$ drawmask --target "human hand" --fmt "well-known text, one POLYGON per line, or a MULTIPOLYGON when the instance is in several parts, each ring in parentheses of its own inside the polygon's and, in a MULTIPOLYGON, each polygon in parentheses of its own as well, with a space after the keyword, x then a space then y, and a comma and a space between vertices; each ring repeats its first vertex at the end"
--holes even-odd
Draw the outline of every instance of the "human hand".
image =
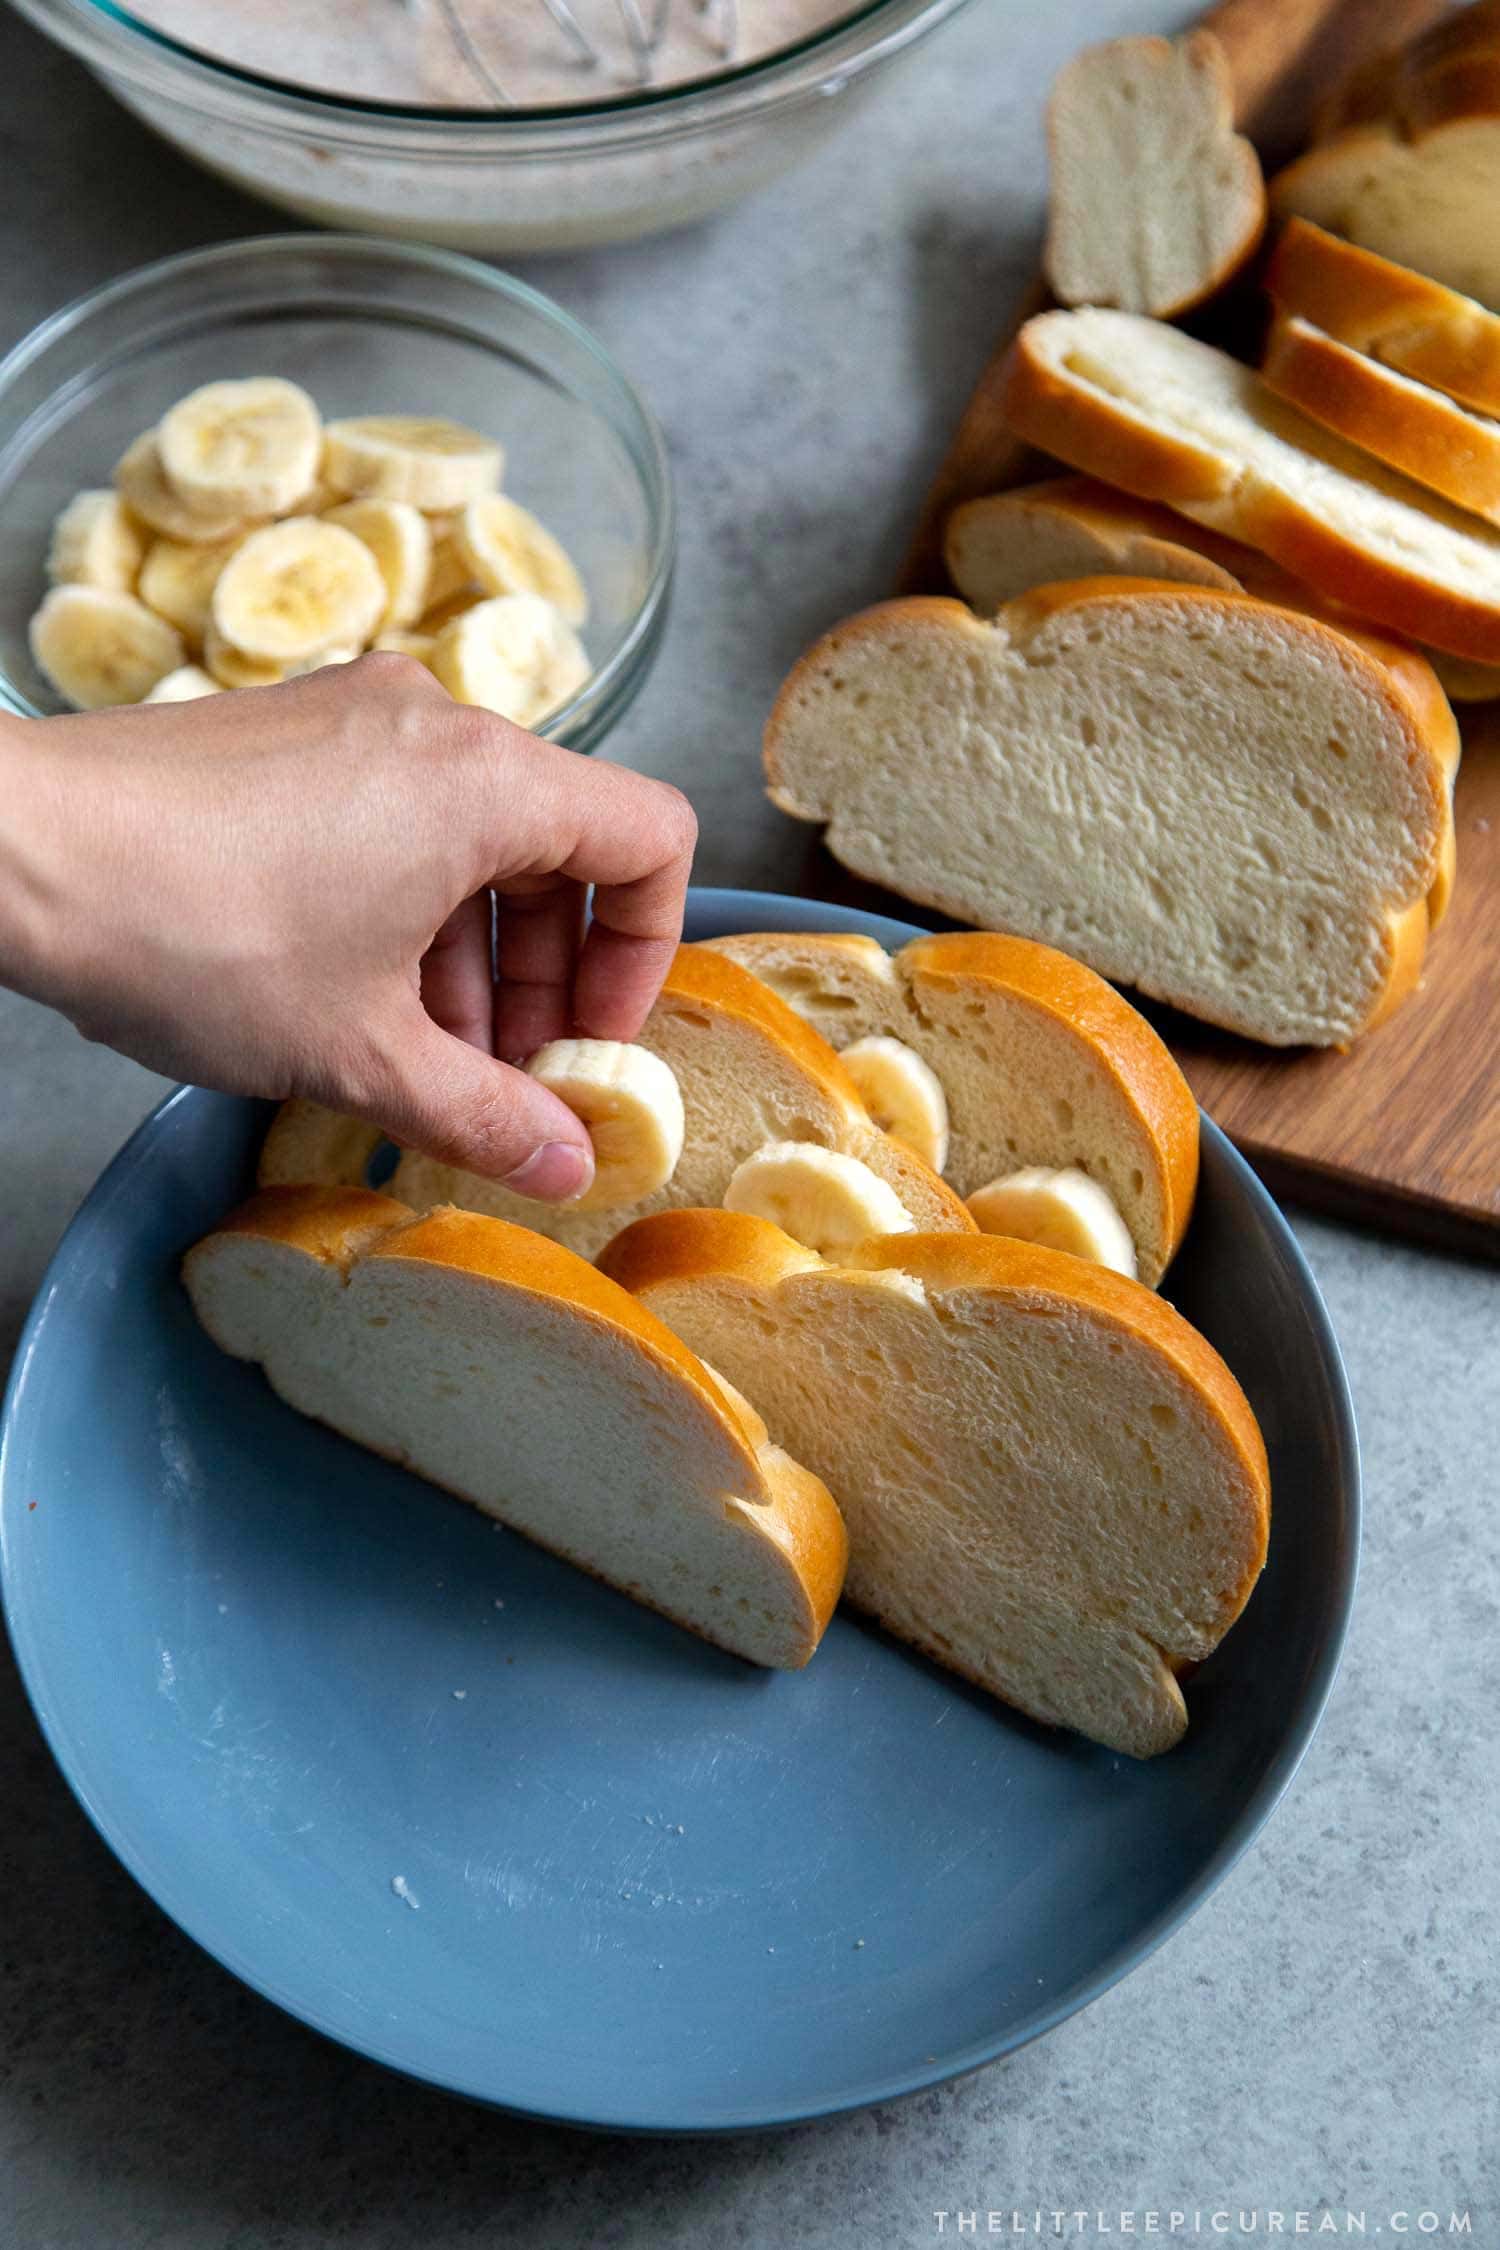
POLYGON ((592 1178, 591 1144, 578 1117, 514 1064, 565 1033, 629 1041, 641 1028, 678 942, 696 825, 688 802, 672 787, 538 741, 502 718, 456 703, 410 659, 376 654, 280 687, 43 721, 0 721, 0 978, 62 1010, 84 1033, 168 1074, 241 1094, 307 1097, 378 1124, 395 1139, 549 1201, 583 1192, 592 1178), (594 884, 593 920, 584 936, 584 890, 594 884))

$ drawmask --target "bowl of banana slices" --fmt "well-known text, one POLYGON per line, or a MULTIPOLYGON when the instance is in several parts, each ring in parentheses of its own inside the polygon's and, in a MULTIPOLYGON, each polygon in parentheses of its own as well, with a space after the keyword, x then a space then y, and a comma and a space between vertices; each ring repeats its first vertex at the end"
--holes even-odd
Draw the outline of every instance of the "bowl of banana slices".
POLYGON ((80 300, 41 325, 0 364, 0 700, 23 715, 181 700, 274 683, 381 648, 422 662, 451 693, 579 750, 594 749, 639 690, 660 639, 673 560, 673 510, 664 443, 647 406, 596 340, 555 303, 494 269, 449 253, 360 237, 297 236, 235 242, 154 264, 80 300))

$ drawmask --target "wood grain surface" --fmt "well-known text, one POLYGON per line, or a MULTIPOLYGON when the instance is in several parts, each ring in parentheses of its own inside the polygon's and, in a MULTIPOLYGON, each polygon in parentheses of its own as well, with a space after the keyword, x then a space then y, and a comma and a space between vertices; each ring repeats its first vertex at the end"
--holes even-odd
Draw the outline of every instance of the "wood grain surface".
MULTIPOLYGON (((1422 989, 1383 1026, 1345 1052, 1265 1049, 1167 1010, 1146 1008, 1173 1047, 1203 1107, 1225 1129, 1276 1191, 1340 1215, 1419 1235, 1444 1246, 1500 1257, 1500 706, 1460 708, 1465 753, 1455 796, 1459 875, 1452 908, 1429 946, 1422 989)), ((1202 19, 1224 42, 1236 88, 1237 117, 1272 157, 1294 145, 1335 77, 1420 30, 1445 11, 1446 0, 1225 0, 1202 19)), ((998 401, 1004 358, 1018 325, 1050 300, 1039 277, 997 341, 921 510, 900 583, 902 592, 951 591, 941 560, 941 524, 957 501, 1054 472, 1057 466, 1015 442, 1003 424, 998 401)), ((900 914, 902 904, 850 879, 819 849, 808 862, 811 888, 900 914)))

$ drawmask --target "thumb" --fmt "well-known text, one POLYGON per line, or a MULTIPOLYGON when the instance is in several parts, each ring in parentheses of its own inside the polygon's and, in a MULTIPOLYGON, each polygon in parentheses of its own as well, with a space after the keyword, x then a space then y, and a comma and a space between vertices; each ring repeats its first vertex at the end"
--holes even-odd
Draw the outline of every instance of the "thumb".
POLYGON ((499 1181, 517 1193, 545 1202, 567 1202, 587 1191, 595 1174, 592 1145, 582 1120, 534 1078, 442 1030, 419 1004, 401 1015, 392 1037, 381 1042, 387 1072, 359 1106, 394 1139, 440 1160, 499 1181))

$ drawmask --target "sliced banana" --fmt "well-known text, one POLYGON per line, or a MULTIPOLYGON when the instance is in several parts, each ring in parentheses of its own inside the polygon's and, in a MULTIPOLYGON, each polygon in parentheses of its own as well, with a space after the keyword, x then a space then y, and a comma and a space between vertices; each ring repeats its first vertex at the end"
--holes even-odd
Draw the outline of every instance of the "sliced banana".
POLYGON ((375 499, 360 499, 329 509, 321 520, 344 527, 369 548, 385 585, 387 600, 377 630, 386 631, 410 625, 428 605, 427 595, 433 558, 433 539, 426 518, 409 503, 375 499))
POLYGON ((744 1160, 733 1174, 723 1197, 723 1208, 769 1219, 808 1249, 835 1261, 867 1237, 914 1231, 914 1222, 892 1188, 859 1159, 815 1144, 786 1141, 769 1143, 744 1160))
POLYGON ((424 617, 442 611, 451 605, 466 606, 483 597, 484 590, 478 586, 471 567, 451 533, 440 534, 434 528, 428 576, 419 612, 424 617))
POLYGON ((1079 1168, 1051 1169, 1037 1167, 1022 1170, 981 1187, 968 1198, 968 1209, 983 1233, 1008 1237, 1067 1252, 1135 1279, 1138 1272, 1133 1240, 1109 1192, 1079 1168))
POLYGON ((245 655, 289 667, 341 645, 362 646, 373 634, 387 602, 386 586, 369 548, 350 531, 321 519, 297 517, 263 528, 244 541, 220 573, 212 594, 211 618, 217 637, 245 655))
POLYGON ((163 676, 142 699, 147 704, 184 702, 223 692, 222 684, 202 667, 195 664, 186 664, 163 676))
POLYGON ((892 1036, 872 1034, 842 1050, 841 1057, 875 1123, 941 1173, 947 1161, 949 1134, 948 1108, 943 1086, 929 1064, 914 1049, 892 1036))
POLYGON ((354 661, 365 651, 359 643, 342 644, 284 664, 252 656, 226 641, 210 622, 204 643, 203 664, 222 688, 264 687, 307 675, 331 665, 340 665, 354 661))
POLYGON ((418 620, 415 628, 418 633, 434 640, 457 618, 478 605, 484 597, 471 588, 467 588, 426 610, 418 620))
POLYGON ((29 643, 37 665, 61 695, 77 709, 88 710, 139 702, 162 677, 183 665, 187 653, 177 632, 131 593, 85 585, 67 584, 53 588, 29 623, 29 643))
POLYGON ((499 485, 503 459, 500 447, 476 432, 452 421, 415 415, 387 415, 337 420, 326 425, 323 470, 326 480, 347 494, 405 501, 425 511, 440 512, 456 509, 499 485))
POLYGON ((142 599, 181 631, 192 645, 201 646, 209 625, 212 593, 221 572, 236 548, 237 541, 196 544, 158 537, 147 551, 137 586, 142 599))
POLYGON ((318 477, 322 447, 321 419, 314 401, 300 386, 277 376, 206 383, 168 410, 156 432, 164 478, 189 510, 222 520, 227 512, 245 517, 275 515, 290 509, 318 477))
POLYGON ((384 632, 377 636, 373 646, 376 651, 402 654, 429 668, 435 643, 435 636, 424 632, 395 630, 384 632))
POLYGON ((551 602, 571 626, 582 627, 588 616, 588 597, 576 567, 558 540, 534 515, 504 494, 489 493, 469 502, 459 515, 452 541, 470 576, 490 595, 534 593, 551 602))
POLYGON ((255 521, 238 508, 215 510, 190 508, 168 481, 161 462, 156 431, 146 432, 127 449, 114 470, 114 485, 132 513, 161 535, 192 543, 211 543, 241 536, 255 528, 255 521))
POLYGON ((590 678, 591 663, 575 632, 550 604, 537 595, 519 594, 484 600, 462 611, 438 636, 432 657, 432 671, 458 700, 493 710, 523 725, 535 725, 566 701, 590 678))
POLYGON ((210 620, 204 638, 203 659, 205 668, 222 688, 235 689, 278 684, 289 675, 281 665, 247 655, 223 639, 210 620))
POLYGON ((77 583, 126 593, 134 589, 146 546, 140 529, 116 491, 110 488, 80 491, 59 514, 53 525, 47 561, 48 576, 54 584, 77 583))
POLYGON ((593 1183, 576 1208, 609 1209, 633 1204, 669 1182, 681 1155, 685 1130, 684 1108, 676 1076, 661 1058, 641 1046, 603 1040, 565 1039, 548 1043, 531 1058, 527 1071, 563 1101, 587 1126, 594 1150, 596 1169, 593 1183))

